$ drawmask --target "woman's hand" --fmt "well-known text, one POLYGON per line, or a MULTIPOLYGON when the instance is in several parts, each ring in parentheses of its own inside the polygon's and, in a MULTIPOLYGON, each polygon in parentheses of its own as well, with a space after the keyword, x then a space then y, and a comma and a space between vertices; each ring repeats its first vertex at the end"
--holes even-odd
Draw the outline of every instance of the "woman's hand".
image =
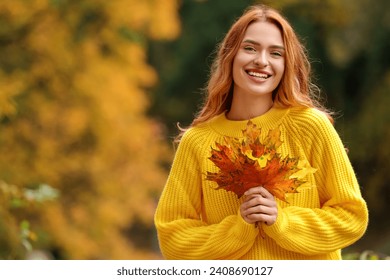
POLYGON ((252 224, 264 222, 267 225, 271 225, 275 223, 277 218, 278 212, 277 204, 273 195, 264 188, 262 187, 254 187, 245 192, 245 198, 244 202, 240 205, 240 211, 241 215, 246 222, 252 224))

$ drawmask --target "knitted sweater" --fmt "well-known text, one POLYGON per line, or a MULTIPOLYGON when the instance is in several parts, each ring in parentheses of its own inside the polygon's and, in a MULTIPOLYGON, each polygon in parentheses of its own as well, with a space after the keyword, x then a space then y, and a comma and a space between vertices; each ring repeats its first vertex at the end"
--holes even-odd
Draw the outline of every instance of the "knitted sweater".
POLYGON ((260 234, 255 225, 246 223, 241 216, 239 208, 243 198, 238 199, 235 194, 222 189, 216 190, 216 182, 205 180, 207 171, 214 172, 218 170, 209 159, 211 147, 215 147, 215 141, 222 143, 224 136, 240 137, 248 121, 230 121, 222 114, 205 123, 187 130, 178 147, 166 184, 159 201, 155 215, 155 221, 161 252, 166 259, 295 259, 341 259, 341 249, 357 241, 365 232, 368 221, 368 211, 352 167, 342 143, 336 131, 324 114, 314 109, 278 109, 273 107, 267 113, 252 120, 261 130, 265 137, 269 130, 279 126, 283 143, 277 150, 283 156, 305 159, 317 170, 314 174, 309 174, 307 180, 312 185, 288 196, 287 203, 277 199, 278 213, 276 222, 269 226, 263 224, 262 228, 265 234, 260 234))

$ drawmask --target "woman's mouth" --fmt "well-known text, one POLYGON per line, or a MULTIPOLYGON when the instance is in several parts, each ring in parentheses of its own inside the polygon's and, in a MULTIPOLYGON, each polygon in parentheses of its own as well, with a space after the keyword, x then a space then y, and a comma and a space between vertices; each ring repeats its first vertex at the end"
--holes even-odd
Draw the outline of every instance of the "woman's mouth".
POLYGON ((272 76, 266 73, 259 72, 248 70, 250 71, 246 71, 247 74, 253 77, 254 77, 261 79, 265 79, 263 80, 270 78, 268 77, 272 76))

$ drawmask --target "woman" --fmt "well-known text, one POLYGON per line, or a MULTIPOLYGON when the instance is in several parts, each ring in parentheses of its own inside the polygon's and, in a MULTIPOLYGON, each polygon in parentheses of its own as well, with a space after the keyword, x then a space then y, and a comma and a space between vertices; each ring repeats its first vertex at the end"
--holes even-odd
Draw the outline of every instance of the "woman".
POLYGON ((341 249, 357 241, 365 232, 368 221, 368 211, 353 170, 342 143, 332 124, 333 120, 330 114, 316 102, 314 95, 316 87, 310 83, 310 66, 304 49, 290 25, 276 10, 262 5, 250 7, 233 25, 220 45, 212 68, 207 90, 207 96, 203 107, 188 129, 183 131, 171 170, 156 211, 155 220, 161 251, 166 259, 341 259, 341 249), (252 187, 240 199, 233 193, 216 188, 216 183, 205 179, 205 175, 216 170, 210 159, 211 148, 227 137, 241 137, 249 119, 265 133, 279 127, 282 143, 278 149, 279 154, 305 160, 318 171, 307 175, 305 180, 311 185, 290 196, 287 203, 276 198, 262 186, 252 187))

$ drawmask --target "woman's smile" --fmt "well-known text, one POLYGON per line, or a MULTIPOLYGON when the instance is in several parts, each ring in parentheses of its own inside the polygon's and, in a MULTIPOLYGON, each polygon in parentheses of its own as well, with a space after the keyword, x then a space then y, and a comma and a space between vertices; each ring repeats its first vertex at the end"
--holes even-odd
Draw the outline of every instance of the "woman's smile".
POLYGON ((264 81, 268 79, 268 78, 272 76, 272 75, 267 72, 263 71, 255 70, 246 70, 246 73, 251 77, 255 78, 255 81, 264 81))

